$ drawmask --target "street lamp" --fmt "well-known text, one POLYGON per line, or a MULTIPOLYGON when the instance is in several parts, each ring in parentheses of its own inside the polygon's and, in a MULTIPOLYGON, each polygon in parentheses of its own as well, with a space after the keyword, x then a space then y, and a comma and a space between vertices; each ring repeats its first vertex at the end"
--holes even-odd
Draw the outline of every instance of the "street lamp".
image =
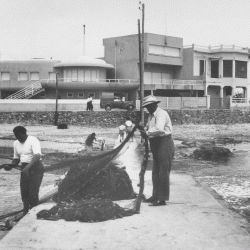
POLYGON ((58 73, 56 73, 56 103, 55 112, 54 121, 54 125, 57 126, 58 124, 58 78, 57 77, 58 73))

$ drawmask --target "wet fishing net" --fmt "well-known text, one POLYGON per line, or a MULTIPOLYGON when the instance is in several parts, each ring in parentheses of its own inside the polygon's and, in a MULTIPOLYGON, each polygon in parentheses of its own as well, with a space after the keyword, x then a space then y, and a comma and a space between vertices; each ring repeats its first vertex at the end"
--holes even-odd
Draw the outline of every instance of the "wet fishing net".
POLYGON ((70 168, 65 177, 59 185, 58 192, 53 196, 53 200, 58 204, 49 210, 42 210, 37 215, 37 219, 55 220, 64 219, 67 221, 72 221, 93 222, 121 218, 125 216, 129 216, 140 211, 140 205, 143 198, 144 180, 144 175, 147 167, 148 147, 147 139, 145 142, 145 153, 141 165, 141 169, 139 174, 140 180, 140 189, 138 194, 135 193, 129 176, 124 168, 117 167, 112 161, 119 153, 134 134, 137 129, 143 130, 142 126, 136 125, 123 142, 116 148, 110 151, 100 154, 83 156, 76 160, 70 160, 63 163, 52 166, 45 171, 49 171, 60 168, 70 168), (126 200, 129 199, 135 199, 133 202, 124 208, 113 202, 119 200, 126 200))

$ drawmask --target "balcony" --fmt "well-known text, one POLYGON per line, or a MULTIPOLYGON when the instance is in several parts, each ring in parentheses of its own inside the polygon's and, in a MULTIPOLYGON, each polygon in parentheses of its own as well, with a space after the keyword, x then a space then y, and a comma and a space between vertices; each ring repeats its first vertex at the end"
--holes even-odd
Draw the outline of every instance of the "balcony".
MULTIPOLYGON (((127 90, 136 89, 139 87, 139 83, 137 80, 125 79, 98 79, 94 80, 76 79, 58 78, 58 89, 97 89, 104 88, 110 90, 114 89, 115 90, 127 90)), ((45 79, 47 80, 41 80, 41 83, 44 89, 48 88, 55 89, 56 87, 56 80, 51 80, 45 79)))
POLYGON ((152 83, 146 83, 145 81, 144 89, 147 90, 165 89, 186 90, 205 90, 205 85, 203 81, 204 80, 178 80, 172 79, 174 80, 168 80, 162 79, 160 80, 153 80, 152 83))

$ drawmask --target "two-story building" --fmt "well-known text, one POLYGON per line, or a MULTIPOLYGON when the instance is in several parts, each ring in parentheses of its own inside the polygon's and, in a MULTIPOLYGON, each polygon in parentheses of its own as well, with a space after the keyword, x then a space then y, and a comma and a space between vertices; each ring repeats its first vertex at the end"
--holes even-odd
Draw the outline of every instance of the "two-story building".
POLYGON ((212 46, 207 47, 194 45, 183 47, 183 54, 184 60, 182 69, 180 74, 177 78, 181 79, 200 80, 205 84, 204 95, 210 95, 210 104, 211 108, 218 108, 222 107, 226 108, 228 105, 228 96, 234 96, 237 88, 242 88, 243 90, 244 101, 247 102, 250 98, 249 92, 250 88, 249 61, 250 54, 248 47, 226 46, 225 45, 210 47, 212 46))

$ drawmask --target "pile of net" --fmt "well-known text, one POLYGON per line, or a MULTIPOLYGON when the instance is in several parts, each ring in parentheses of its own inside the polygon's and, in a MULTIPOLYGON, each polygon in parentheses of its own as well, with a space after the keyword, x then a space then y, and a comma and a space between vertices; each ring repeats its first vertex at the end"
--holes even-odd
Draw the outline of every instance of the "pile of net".
POLYGON ((134 214, 139 212, 140 204, 143 194, 145 166, 146 160, 145 156, 142 165, 144 169, 140 174, 140 191, 138 195, 134 192, 131 180, 125 169, 117 167, 112 161, 117 155, 129 139, 132 134, 129 134, 124 142, 115 149, 95 156, 87 156, 74 161, 64 163, 65 168, 71 166, 67 174, 60 184, 59 183, 58 192, 53 196, 53 200, 58 204, 49 210, 42 210, 37 215, 37 219, 56 220, 62 219, 69 221, 94 222, 120 218, 134 214), (112 201, 125 200, 129 199, 135 199, 132 208, 123 208, 112 201))
POLYGON ((75 203, 68 203, 62 202, 53 207, 49 210, 43 210, 38 213, 37 216, 38 219, 55 220, 63 219, 67 221, 93 222, 99 222, 114 219, 120 218, 134 214, 132 212, 121 207, 117 204, 113 202, 109 199, 92 199, 90 200, 85 200, 75 203))
POLYGON ((118 200, 131 199, 136 197, 135 193, 133 189, 132 183, 125 169, 120 168, 115 166, 115 164, 111 162, 104 169, 91 171, 93 169, 85 168, 80 166, 72 168, 69 170, 66 176, 59 185, 58 192, 53 198, 54 201, 58 203, 63 201, 66 202, 76 202, 84 200, 95 199, 101 198, 104 199, 110 199, 114 201, 118 200))

